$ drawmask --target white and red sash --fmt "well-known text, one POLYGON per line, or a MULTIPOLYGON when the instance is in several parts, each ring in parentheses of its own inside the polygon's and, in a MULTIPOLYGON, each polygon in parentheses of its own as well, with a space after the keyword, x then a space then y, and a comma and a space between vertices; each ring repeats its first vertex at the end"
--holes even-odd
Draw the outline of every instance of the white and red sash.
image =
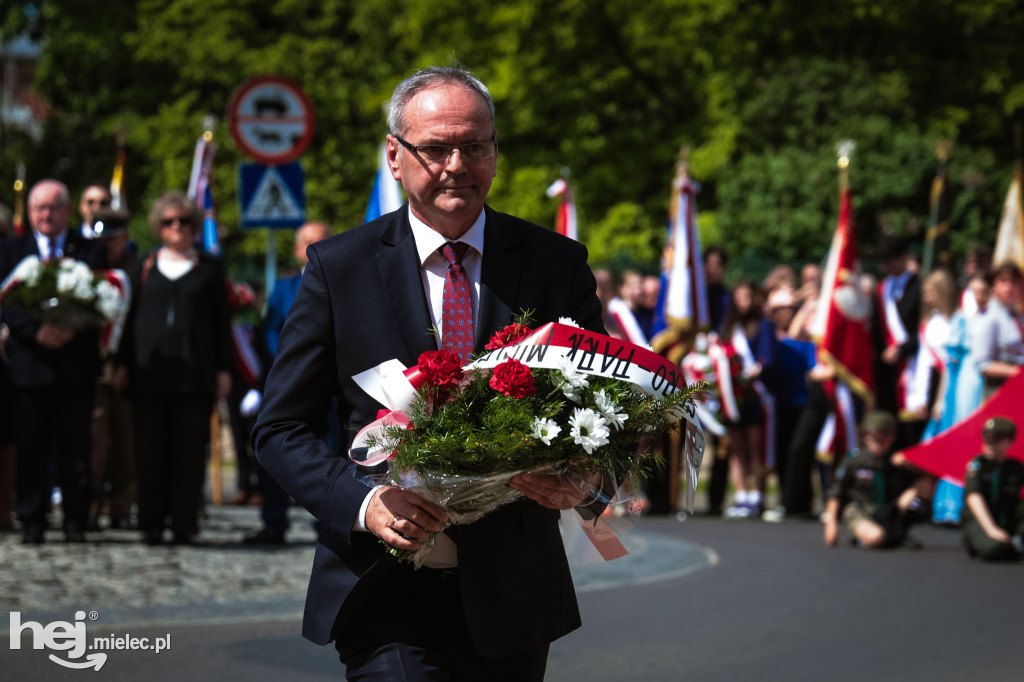
MULTIPOLYGON (((877 286, 878 297, 881 313, 880 318, 884 329, 887 346, 902 345, 909 339, 909 335, 900 317, 893 289, 897 278, 887 277, 877 286)), ((916 356, 909 358, 903 358, 896 365, 899 376, 897 382, 897 405, 901 418, 907 418, 912 411, 908 405, 907 400, 911 388, 917 360, 916 356)))
POLYGON ((613 320, 628 342, 642 346, 648 345, 648 340, 639 325, 632 310, 626 302, 620 298, 616 297, 609 301, 607 311, 609 315, 613 320))

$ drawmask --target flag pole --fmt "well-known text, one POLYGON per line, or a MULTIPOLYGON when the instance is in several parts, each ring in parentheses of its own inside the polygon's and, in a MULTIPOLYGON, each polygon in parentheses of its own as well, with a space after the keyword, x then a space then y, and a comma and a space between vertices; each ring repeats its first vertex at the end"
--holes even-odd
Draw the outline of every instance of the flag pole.
POLYGON ((839 175, 839 188, 840 198, 844 195, 849 188, 849 167, 851 162, 851 158, 856 146, 855 142, 847 139, 839 142, 837 146, 839 175))
MULTIPOLYGON (((930 197, 930 205, 929 228, 926 235, 924 250, 922 258, 922 272, 927 274, 932 271, 935 258, 935 245, 939 238, 948 231, 948 221, 942 221, 942 203, 946 185, 947 163, 952 151, 952 143, 948 140, 939 140, 935 145, 935 154, 938 164, 936 175, 933 181, 930 197)), ((940 261, 943 256, 940 252, 940 261)))
POLYGON ((16 167, 16 179, 13 186, 15 194, 15 206, 12 225, 15 236, 21 236, 24 232, 24 202, 25 180, 25 163, 19 162, 16 167))

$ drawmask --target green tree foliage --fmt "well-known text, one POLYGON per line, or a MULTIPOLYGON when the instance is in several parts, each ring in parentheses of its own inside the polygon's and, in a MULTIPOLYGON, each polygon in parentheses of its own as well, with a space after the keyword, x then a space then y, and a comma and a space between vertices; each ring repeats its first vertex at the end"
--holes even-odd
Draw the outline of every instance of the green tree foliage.
MULTIPOLYGON (((858 227, 868 256, 877 235, 887 231, 922 239, 928 216, 928 186, 936 167, 932 146, 941 137, 957 144, 950 165, 955 249, 991 241, 1014 160, 1013 127, 1024 111, 1024 17, 1013 0, 845 0, 823 4, 806 0, 652 0, 640 4, 616 0, 513 0, 497 4, 480 0, 78 0, 74 3, 38 0, 10 4, 0 17, 3 41, 27 31, 45 46, 34 86, 54 108, 38 143, 6 127, 0 133, 0 181, 6 203, 16 160, 27 162, 30 181, 52 175, 66 180, 76 193, 89 182, 109 178, 118 130, 127 135, 129 204, 136 216, 132 230, 144 241, 146 209, 160 192, 187 184, 193 148, 205 116, 218 116, 215 191, 236 269, 264 251, 265 237, 238 230, 237 163, 245 162, 222 119, 233 88, 250 76, 272 72, 300 82, 317 110, 316 136, 303 158, 309 214, 346 230, 361 222, 385 125, 384 108, 394 84, 417 68, 458 59, 490 85, 497 107, 501 158, 490 204, 549 226, 557 206, 543 192, 565 167, 571 171, 582 237, 598 261, 656 268, 664 232, 671 177, 680 147, 688 146, 693 177, 700 182, 701 231, 707 243, 721 243, 734 254, 733 265, 821 259, 828 246, 837 213, 835 144, 844 137, 857 141, 851 176, 858 227)), ((288 239, 279 239, 279 258, 286 263, 288 239)))

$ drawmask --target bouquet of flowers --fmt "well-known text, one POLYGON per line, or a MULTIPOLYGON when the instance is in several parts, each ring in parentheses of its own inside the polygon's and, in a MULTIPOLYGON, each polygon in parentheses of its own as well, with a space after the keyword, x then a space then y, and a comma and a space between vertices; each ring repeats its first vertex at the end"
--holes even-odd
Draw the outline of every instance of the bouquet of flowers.
POLYGON ((78 329, 98 328, 123 314, 127 306, 127 298, 123 287, 126 280, 122 271, 93 271, 83 262, 67 258, 44 261, 33 255, 23 259, 0 286, 0 302, 23 310, 42 322, 78 329))
MULTIPOLYGON (((592 473, 615 482, 610 490, 642 474, 644 461, 655 456, 638 452, 639 442, 685 422, 692 481, 695 486, 704 441, 694 413, 694 398, 707 389, 705 382, 686 387, 676 366, 650 350, 581 329, 565 319, 536 330, 517 322, 496 333, 487 346, 489 352, 463 367, 456 354, 440 350, 421 354, 417 366, 396 374, 376 373, 381 385, 374 386, 373 370, 354 379, 374 396, 381 387, 393 411, 364 429, 353 443, 352 459, 362 464, 389 463, 385 482, 400 484, 447 508, 450 523, 469 523, 522 495, 507 484, 512 477, 526 471, 574 472, 589 500, 612 501, 605 487, 586 487, 585 476, 592 473)), ((418 552, 395 554, 419 566, 433 544, 429 542, 418 552)))

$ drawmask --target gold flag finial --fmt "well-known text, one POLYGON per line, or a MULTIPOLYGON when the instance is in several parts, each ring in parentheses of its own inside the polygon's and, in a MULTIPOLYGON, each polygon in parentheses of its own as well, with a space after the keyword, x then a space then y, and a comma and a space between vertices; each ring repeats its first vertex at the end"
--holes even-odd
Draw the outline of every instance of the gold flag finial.
POLYGON ((848 139, 843 139, 837 145, 838 165, 840 172, 840 190, 845 191, 848 186, 848 173, 852 155, 856 147, 855 141, 848 139))

